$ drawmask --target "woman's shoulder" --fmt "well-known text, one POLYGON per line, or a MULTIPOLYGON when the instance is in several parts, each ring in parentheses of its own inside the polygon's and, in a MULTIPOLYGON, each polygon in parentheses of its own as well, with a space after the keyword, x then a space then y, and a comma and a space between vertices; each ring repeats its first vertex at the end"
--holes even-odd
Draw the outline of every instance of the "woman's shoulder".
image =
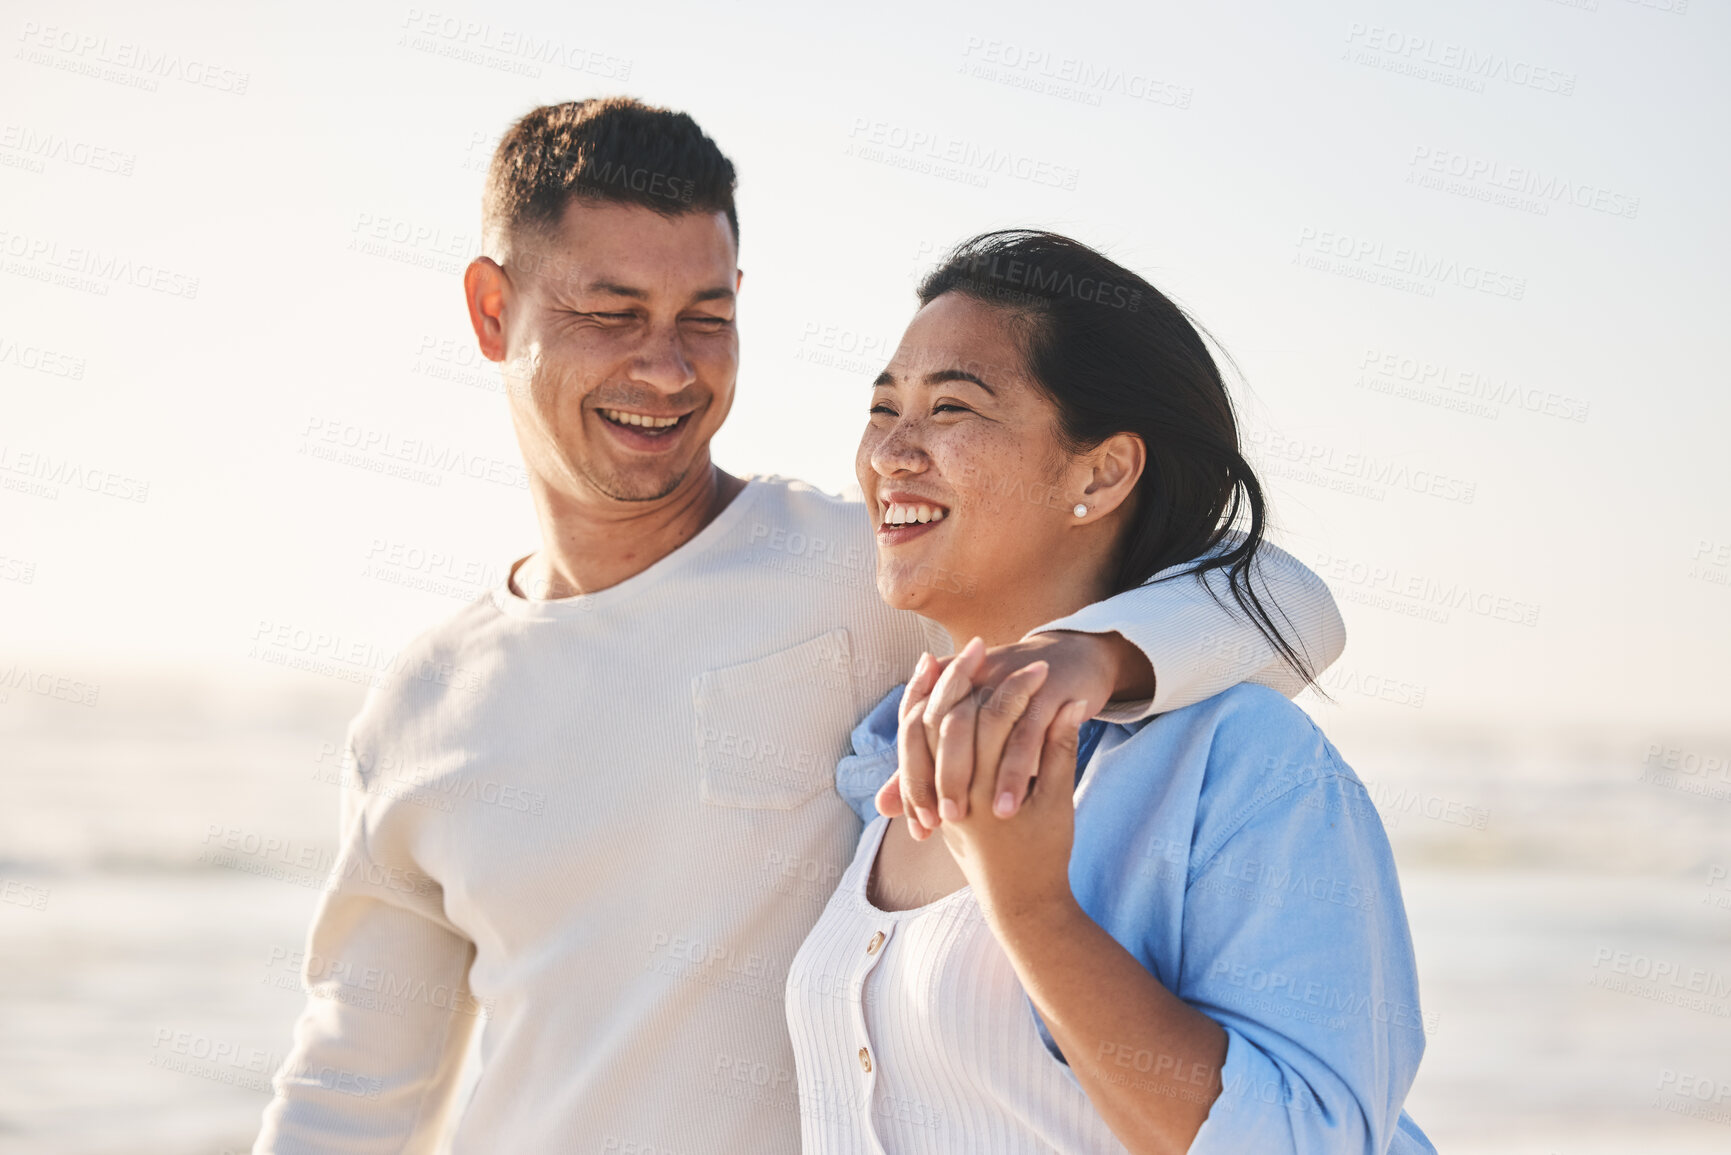
POLYGON ((1333 747, 1307 712, 1277 691, 1257 684, 1241 683, 1197 703, 1159 715, 1132 728, 1132 741, 1148 747, 1181 744, 1191 750, 1206 749, 1211 766, 1260 759, 1269 762, 1261 769, 1294 779, 1347 770, 1333 747))
POLYGON ((1256 683, 1240 683, 1202 701, 1156 718, 1154 722, 1195 732, 1205 730, 1237 749, 1280 749, 1289 751, 1299 748, 1312 751, 1315 758, 1336 757, 1319 727, 1307 712, 1278 691, 1256 683))
POLYGON ((1294 799, 1318 790, 1362 794, 1363 787, 1352 770, 1307 713, 1275 690, 1255 684, 1241 684, 1194 704, 1141 723, 1123 744, 1125 755, 1159 769, 1162 776, 1177 774, 1187 777, 1196 796, 1196 841, 1199 848, 1213 835, 1228 832, 1257 811, 1283 797, 1294 799))

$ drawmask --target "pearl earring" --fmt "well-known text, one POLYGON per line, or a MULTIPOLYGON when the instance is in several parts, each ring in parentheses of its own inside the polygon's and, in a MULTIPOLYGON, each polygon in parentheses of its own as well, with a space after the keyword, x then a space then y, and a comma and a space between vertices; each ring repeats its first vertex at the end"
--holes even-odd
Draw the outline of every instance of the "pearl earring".
POLYGON ((1087 505, 1079 503, 1073 507, 1073 514, 1078 518, 1085 517, 1088 512, 1087 505))

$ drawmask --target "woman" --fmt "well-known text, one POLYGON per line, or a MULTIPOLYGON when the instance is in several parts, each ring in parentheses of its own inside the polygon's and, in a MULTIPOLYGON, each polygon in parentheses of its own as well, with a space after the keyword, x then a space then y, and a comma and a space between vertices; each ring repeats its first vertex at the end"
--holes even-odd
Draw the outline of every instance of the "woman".
POLYGON ((1077 242, 1048 233, 1009 230, 966 241, 920 286, 920 309, 876 385, 856 467, 866 500, 878 513, 878 585, 888 603, 923 613, 965 646, 941 673, 931 657, 860 724, 837 784, 868 822, 852 865, 790 968, 787 994, 808 1152, 1421 1152, 1433 1149, 1401 1108, 1424 1046, 1413 957, 1389 844, 1360 782, 1304 714, 1272 690, 1246 685, 1146 722, 1086 724, 1073 702, 1051 719, 1032 792, 998 791, 998 766, 1008 731, 1046 671, 1031 665, 984 703, 970 693, 984 649, 1149 579, 1194 581, 1197 571, 1222 570, 1234 601, 1303 675, 1309 673, 1281 632, 1282 615, 1251 585, 1265 517, 1260 487, 1242 456, 1224 382, 1198 334, 1179 309, 1145 281, 1077 242), (939 786, 967 783, 963 803, 945 803, 937 837, 870 812, 872 796, 895 770, 935 760, 939 786))

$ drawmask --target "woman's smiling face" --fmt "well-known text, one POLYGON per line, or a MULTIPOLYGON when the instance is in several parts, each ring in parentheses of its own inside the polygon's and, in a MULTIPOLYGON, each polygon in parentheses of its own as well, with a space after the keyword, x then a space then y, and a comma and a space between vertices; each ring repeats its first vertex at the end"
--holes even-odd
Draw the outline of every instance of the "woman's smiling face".
POLYGON ((869 419, 856 456, 856 472, 877 529, 879 591, 890 606, 917 611, 949 627, 999 615, 1006 605, 1041 600, 1031 592, 1051 580, 1078 521, 1071 510, 1088 482, 1058 438, 1058 410, 1028 372, 1018 336, 1020 321, 1014 312, 952 291, 935 298, 914 317, 890 363, 874 384, 869 419))

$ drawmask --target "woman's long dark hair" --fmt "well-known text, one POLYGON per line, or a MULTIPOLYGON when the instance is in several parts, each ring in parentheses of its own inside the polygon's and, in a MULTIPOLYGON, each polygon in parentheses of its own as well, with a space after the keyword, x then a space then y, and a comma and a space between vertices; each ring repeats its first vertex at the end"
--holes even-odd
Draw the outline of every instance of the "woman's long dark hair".
POLYGON ((1238 431, 1225 383, 1197 328, 1180 308, 1145 280, 1082 243, 1051 232, 1015 229, 986 233, 961 243, 920 283, 920 305, 953 291, 1018 314, 1026 323, 1017 326, 1029 372, 1058 408, 1060 437, 1070 452, 1082 452, 1119 433, 1137 433, 1147 446, 1147 464, 1132 496, 1131 526, 1122 541, 1113 587, 1117 593, 1142 585, 1168 567, 1195 563, 1161 580, 1223 570, 1233 599, 1285 662, 1307 683, 1315 682, 1308 656, 1280 629, 1286 615, 1252 584, 1253 563, 1263 543, 1267 514, 1263 490, 1241 451, 1238 431))

